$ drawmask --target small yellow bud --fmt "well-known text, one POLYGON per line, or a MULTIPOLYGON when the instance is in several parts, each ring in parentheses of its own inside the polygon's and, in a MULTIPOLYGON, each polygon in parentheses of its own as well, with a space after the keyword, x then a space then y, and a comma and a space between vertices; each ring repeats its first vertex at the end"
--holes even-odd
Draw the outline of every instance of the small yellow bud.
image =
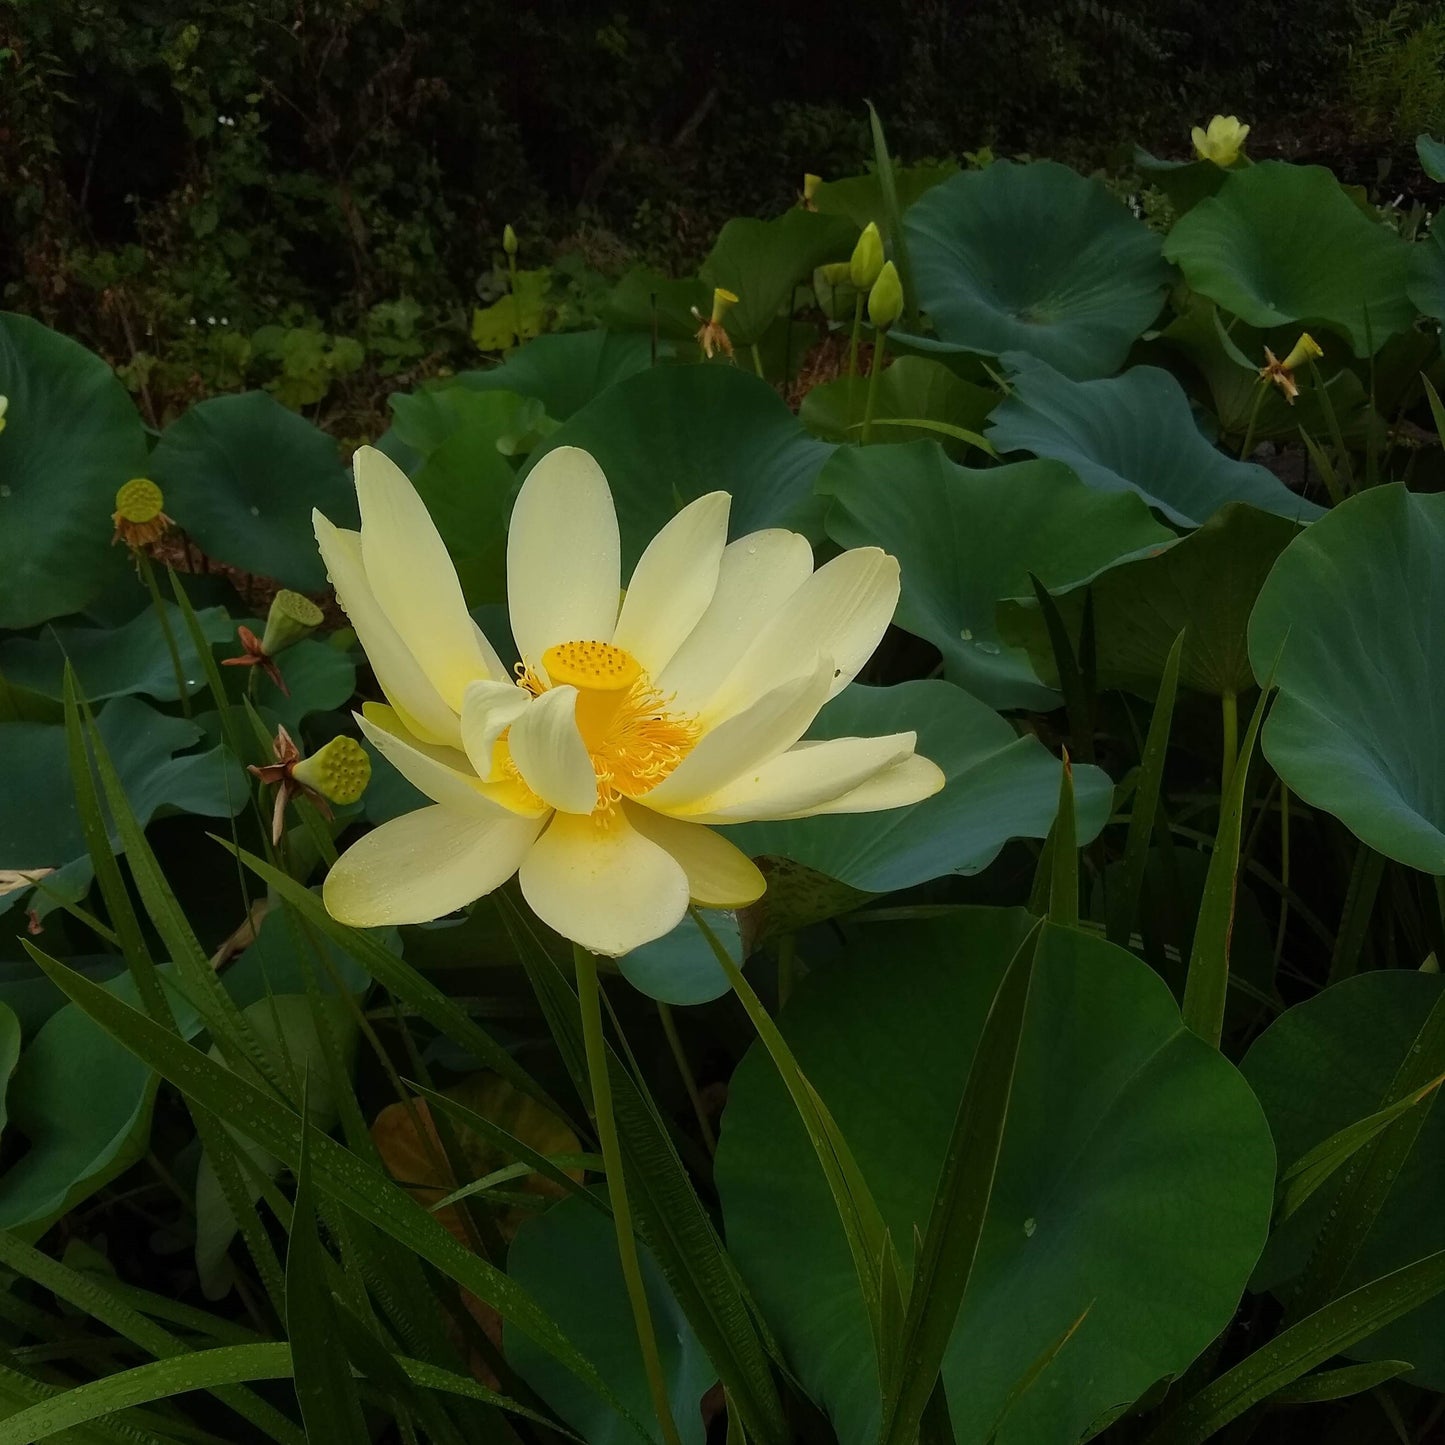
POLYGON ((884 267, 885 257, 882 239, 876 223, 870 222, 864 229, 856 245, 850 261, 850 275, 853 285, 860 290, 869 290, 878 279, 884 267))
POLYGON ((821 176, 811 173, 805 173, 803 181, 803 188, 799 198, 799 202, 802 208, 809 211, 816 211, 815 197, 818 189, 822 182, 821 176))
POLYGON ((893 262, 885 263, 869 293, 868 302, 869 319, 876 328, 886 329, 896 321, 903 309, 903 294, 900 277, 893 262))
POLYGON ((507 256, 516 257, 518 250, 518 238, 512 225, 509 223, 504 226, 503 241, 503 249, 507 256))
POLYGON ((357 802, 363 794, 370 779, 371 767, 369 756, 356 740, 345 736, 337 736, 311 756, 295 763, 290 770, 291 778, 339 807, 357 802))
POLYGON ((171 519, 163 512, 164 496, 158 485, 146 478, 134 478, 122 485, 116 493, 113 520, 115 531, 112 541, 123 540, 133 549, 147 545, 162 536, 171 525, 171 519))
POLYGON ((1325 354, 1322 347, 1307 333, 1303 333, 1282 363, 1284 369, 1292 371, 1304 365, 1312 358, 1322 358, 1325 354))
POLYGON ((0 431, 4 430, 6 423, 6 413, 8 410, 8 396, 0 395, 0 431))
POLYGON ((738 302, 739 298, 736 294, 723 288, 714 288, 711 318, 711 325, 716 326, 722 325, 727 312, 738 302))
POLYGON ((273 657, 303 639, 320 626, 324 619, 321 609, 306 596, 283 588, 274 596, 268 613, 261 648, 266 656, 273 657))
POLYGON ((1234 165, 1240 157, 1250 126, 1241 123, 1236 116, 1214 115, 1206 129, 1197 126, 1192 129, 1191 136, 1196 153, 1202 159, 1210 161, 1223 169, 1234 165))

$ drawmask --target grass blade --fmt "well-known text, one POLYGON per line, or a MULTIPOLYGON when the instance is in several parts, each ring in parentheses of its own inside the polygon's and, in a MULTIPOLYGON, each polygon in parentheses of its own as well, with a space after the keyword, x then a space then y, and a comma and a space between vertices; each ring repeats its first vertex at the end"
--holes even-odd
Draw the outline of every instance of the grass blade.
MULTIPOLYGON (((961 441, 996 460, 1000 457, 997 449, 985 437, 971 430, 948 423, 926 418, 890 418, 874 417, 871 424, 875 426, 905 427, 929 431, 961 441)), ((865 423, 858 423, 848 427, 849 431, 861 431, 865 423)))
POLYGON ((1062 752, 1059 797, 1055 822, 1051 834, 1053 842, 1049 910, 1050 921, 1061 926, 1076 926, 1079 918, 1079 866, 1073 776, 1068 750, 1062 752))
POLYGON ((1119 946, 1127 946, 1140 903, 1151 840, 1154 832, 1176 697, 1185 632, 1181 631, 1172 645, 1164 667, 1149 729, 1144 743, 1127 832, 1120 879, 1109 903, 1107 940, 1119 946))
POLYGON ((913 1445, 935 1386, 979 1248, 1003 1140, 1032 979, 1045 925, 1041 922, 1035 925, 1011 958, 989 1008, 956 1115, 911 1282, 899 1348, 900 1367, 884 1402, 880 1445, 913 1445))
POLYGON ((1065 704, 1075 754, 1082 762, 1091 763, 1094 759, 1093 734, 1090 700, 1084 677, 1064 620, 1052 596, 1036 575, 1030 573, 1030 579, 1047 632, 1065 704))
POLYGON ((909 329, 916 330, 918 319, 917 300, 897 189, 894 167, 881 120, 871 101, 867 103, 876 169, 882 194, 886 229, 892 258, 898 270, 904 296, 904 313, 909 329))
POLYGON ((1269 691, 1268 685, 1261 693, 1222 799, 1219 824, 1201 901, 1188 968, 1182 1012, 1185 1024, 1217 1048, 1222 1035, 1229 974, 1230 946, 1233 927, 1246 790, 1251 760, 1267 706, 1269 691))
POLYGON ((1303 1377, 1275 1392, 1267 1402, 1273 1405, 1297 1405, 1340 1400, 1375 1388, 1412 1370, 1413 1363, 1397 1360, 1383 1360, 1336 1368, 1303 1377))
POLYGON ((1195 1394, 1146 1439, 1145 1445, 1201 1445, 1254 1405, 1266 1399, 1341 1352, 1445 1291, 1445 1251, 1439 1251, 1352 1291, 1296 1323, 1195 1394))

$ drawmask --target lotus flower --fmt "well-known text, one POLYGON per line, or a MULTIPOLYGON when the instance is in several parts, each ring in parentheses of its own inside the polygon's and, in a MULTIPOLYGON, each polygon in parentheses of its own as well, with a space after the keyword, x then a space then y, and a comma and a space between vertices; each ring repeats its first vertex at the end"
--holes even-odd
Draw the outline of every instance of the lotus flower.
POLYGON ((652 540, 620 594, 620 533, 607 481, 590 454, 563 446, 540 458, 523 484, 512 514, 506 559, 510 620, 522 661, 512 676, 470 616, 443 542, 410 482, 383 454, 363 447, 354 461, 362 531, 344 531, 315 514, 316 534, 328 572, 390 705, 366 704, 358 721, 365 735, 433 804, 381 825, 347 850, 327 876, 323 898, 334 918, 358 926, 421 922, 444 915, 490 892, 516 873, 528 905, 549 926, 595 953, 617 956, 672 930, 690 906, 741 907, 760 898, 766 883, 753 861, 708 824, 880 810, 918 802, 943 786, 941 770, 914 752, 915 734, 800 742, 822 705, 850 682, 872 653, 892 617, 899 593, 898 563, 874 547, 847 551, 816 571, 807 540, 784 529, 763 530, 726 543, 730 497, 718 491, 686 505, 652 540))
POLYGON ((1234 116, 1214 115, 1206 129, 1197 126, 1192 129, 1191 136, 1196 153, 1200 159, 1207 160, 1222 168, 1233 166, 1239 159, 1245 141, 1250 131, 1250 126, 1242 123, 1234 116))

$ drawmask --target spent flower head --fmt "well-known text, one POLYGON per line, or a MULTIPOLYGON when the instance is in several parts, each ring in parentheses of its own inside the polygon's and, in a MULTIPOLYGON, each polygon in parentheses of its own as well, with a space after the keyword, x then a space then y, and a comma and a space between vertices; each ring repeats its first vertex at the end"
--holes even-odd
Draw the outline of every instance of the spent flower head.
POLYGON ((1276 357, 1270 348, 1265 347, 1266 364, 1258 373, 1261 381, 1279 386, 1289 404, 1293 405, 1299 394, 1299 387, 1294 378, 1294 372, 1314 359, 1324 357, 1324 351, 1309 333, 1302 333, 1292 349, 1282 361, 1276 357))
POLYGON ((724 324, 727 313, 740 299, 736 294, 724 288, 714 288, 710 318, 704 320, 701 313, 695 305, 692 309, 693 316, 702 323, 696 335, 696 339, 710 361, 718 350, 731 359, 733 355, 733 346, 724 324))
POLYGON ((134 552, 158 540, 172 525, 172 520, 163 512, 164 498, 159 486, 148 478, 134 478, 123 484, 116 493, 112 518, 115 531, 111 542, 122 541, 134 552))

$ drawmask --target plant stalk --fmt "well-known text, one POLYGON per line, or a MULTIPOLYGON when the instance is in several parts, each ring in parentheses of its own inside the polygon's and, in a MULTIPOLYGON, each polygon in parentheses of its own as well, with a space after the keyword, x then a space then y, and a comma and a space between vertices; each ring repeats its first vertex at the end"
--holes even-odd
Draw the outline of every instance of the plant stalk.
POLYGON ((873 425, 873 419, 886 346, 886 332, 880 328, 875 335, 861 437, 861 443, 866 446, 871 440, 873 425))
POLYGON ((1232 690, 1223 694, 1221 698, 1222 726, 1222 754, 1221 791, 1227 789, 1236 764, 1238 749, 1238 715, 1237 696, 1232 690))
POLYGON ((660 1020, 664 1034, 689 1098, 704 1145, 710 1155, 715 1155, 717 1144, 715 1133, 707 1116, 702 1097, 678 1032, 671 1007, 659 1000, 657 1006, 660 1020))
POLYGON ((864 293, 860 290, 855 297, 854 313, 851 334, 847 375, 851 378, 857 375, 857 361, 864 302, 864 293))
POLYGON ((1253 449, 1256 428, 1259 414, 1269 383, 1262 381, 1257 385, 1254 400, 1251 408, 1244 438, 1239 455, 1239 461, 1247 461, 1253 449))
POLYGON ((655 1332, 646 1295, 633 1225, 613 1105, 601 1008, 600 987, 595 956, 574 943, 574 955, 585 1050, 596 1128, 603 1158, 621 1266, 654 1409, 666 1445, 682 1445, 672 1414, 655 1332))
POLYGON ((177 684, 180 703, 185 717, 191 717, 191 708, 188 692, 188 683, 185 677, 178 646, 167 617, 150 558, 144 551, 137 549, 134 554, 139 572, 148 590, 167 647, 177 684))

